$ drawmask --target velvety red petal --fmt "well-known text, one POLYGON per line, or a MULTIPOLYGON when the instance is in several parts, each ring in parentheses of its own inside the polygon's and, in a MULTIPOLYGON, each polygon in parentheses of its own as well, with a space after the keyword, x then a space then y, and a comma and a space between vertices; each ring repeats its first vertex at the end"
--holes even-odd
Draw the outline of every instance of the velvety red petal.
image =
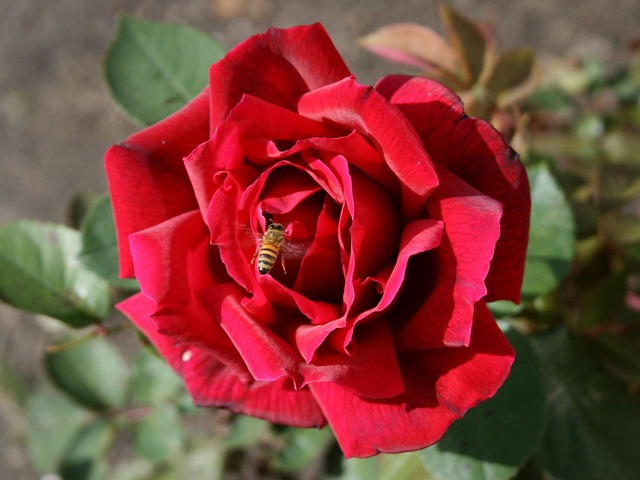
MULTIPOLYGON (((329 303, 337 308, 341 304, 344 287, 344 279, 340 254, 340 247, 336 233, 338 228, 337 205, 329 198, 325 196, 325 203, 318 217, 315 234, 313 240, 301 262, 299 273, 293 288, 297 292, 311 300, 329 303)), ((318 315, 315 311, 307 315, 311 322, 316 324, 325 323, 327 317, 318 315)), ((341 315, 334 315, 331 319, 339 317, 341 315)))
POLYGON ((400 350, 419 350, 444 346, 460 346, 468 344, 473 320, 474 304, 486 295, 485 279, 493 257, 495 244, 500 234, 501 205, 496 201, 482 194, 441 167, 437 169, 442 182, 429 199, 428 212, 430 218, 443 220, 444 232, 441 244, 433 253, 436 257, 430 269, 414 272, 404 280, 408 289, 402 294, 414 299, 407 303, 408 308, 419 305, 409 322, 396 330, 400 350), (418 278, 426 276, 435 277, 433 290, 422 306, 415 301, 420 293, 415 291, 424 282, 418 278))
POLYGON ((245 93, 294 111, 298 97, 307 92, 337 81, 350 75, 349 71, 323 27, 317 23, 312 25, 281 29, 271 28, 263 34, 253 36, 236 46, 221 60, 212 66, 210 71, 211 103, 211 123, 214 128, 226 118, 245 93))
MULTIPOLYGON (((366 279, 361 286, 363 290, 368 287, 374 288, 378 293, 382 293, 377 304, 350 318, 338 329, 329 332, 330 336, 328 342, 336 351, 349 352, 355 326, 364 321, 374 320, 401 298, 400 294, 406 281, 410 282, 409 287, 413 293, 408 296, 413 300, 406 303, 414 303, 413 299, 423 295, 427 289, 413 291, 414 284, 420 285, 421 282, 414 282, 411 274, 407 274, 407 266, 413 256, 432 250, 440 245, 444 229, 441 221, 425 219, 412 221, 404 227, 400 241, 399 252, 395 263, 387 268, 380 271, 376 276, 366 279)), ((397 309, 390 311, 387 316, 394 325, 394 329, 398 330, 402 324, 402 315, 398 315, 397 309)), ((422 270, 422 277, 428 276, 422 270)), ((443 335, 439 332, 439 338, 443 335)))
POLYGON ((195 282, 199 284, 205 283, 202 279, 193 277, 211 277, 206 260, 206 251, 209 247, 208 242, 208 233, 198 211, 191 211, 172 218, 145 230, 132 234, 129 238, 136 276, 144 294, 159 305, 182 305, 190 303, 193 293, 191 283, 195 282))
POLYGON ((188 344, 178 342, 174 338, 160 334, 156 330, 152 316, 156 305, 140 293, 121 303, 119 307, 149 339, 159 352, 182 378, 196 405, 226 408, 235 412, 251 415, 273 422, 302 427, 323 427, 326 421, 309 390, 305 389, 297 391, 293 389, 288 379, 272 382, 258 382, 240 377, 210 353, 188 344))
MULTIPOLYGON (((259 204, 260 209, 273 215, 273 219, 286 225, 290 222, 281 217, 301 208, 312 195, 321 191, 320 187, 306 172, 299 168, 287 166, 284 162, 280 168, 264 172, 263 175, 270 177, 266 180, 261 193, 262 199, 259 204)), ((295 215, 294 218, 303 223, 308 223, 303 212, 297 212, 301 215, 295 215)), ((314 219, 317 219, 319 206, 314 206, 312 214, 314 219)))
POLYGON ((222 293, 229 279, 217 256, 217 249, 209 245, 207 230, 197 210, 179 216, 131 236, 131 250, 138 280, 144 295, 157 306, 152 314, 158 332, 206 350, 215 352, 218 359, 234 369, 237 374, 247 376, 248 371, 237 351, 208 307, 211 298, 222 293))
POLYGON ((484 305, 479 303, 476 314, 470 347, 447 348, 401 355, 400 360, 406 390, 405 394, 385 401, 369 400, 353 394, 337 385, 329 383, 310 384, 310 388, 329 422, 346 457, 367 457, 381 452, 394 453, 422 449, 437 442, 444 434, 452 422, 463 415, 468 409, 493 396, 508 376, 514 356, 514 352, 484 305))
MULTIPOLYGON (((401 389, 400 372, 395 359, 395 350, 392 336, 386 325, 378 325, 362 332, 358 339, 358 355, 348 356, 328 352, 307 363, 296 348, 285 339, 276 334, 273 327, 258 320, 245 309, 243 300, 238 292, 226 295, 222 300, 211 307, 215 316, 221 318, 221 324, 236 347, 254 378, 261 381, 274 381, 287 377, 292 380, 295 388, 300 389, 312 382, 332 382, 342 385, 351 391, 375 398, 396 395, 401 389), (372 369, 376 369, 376 379, 384 378, 384 382, 372 381, 372 369)), ((269 275, 262 281, 276 283, 269 275)), ((304 331, 297 340, 304 343, 304 331)), ((289 326, 294 322, 295 317, 287 320, 289 326)))
MULTIPOLYGON (((226 119, 225 124, 230 124, 235 126, 241 142, 246 145, 254 139, 277 142, 277 148, 281 145, 287 146, 294 141, 312 138, 335 137, 346 133, 338 126, 305 117, 297 113, 250 95, 244 95, 226 119)), ((248 158, 252 160, 251 149, 246 149, 248 158)))
POLYGON ((205 90, 180 110, 162 121, 135 134, 122 144, 111 147, 105 154, 105 166, 113 208, 118 238, 120 269, 121 277, 133 277, 133 271, 128 240, 129 234, 157 224, 174 216, 194 209, 196 204, 193 190, 183 164, 183 158, 209 137, 209 91, 205 90))
MULTIPOLYGON (((211 200, 219 184, 214 181, 214 176, 217 172, 237 170, 244 162, 244 152, 239 142, 239 134, 236 125, 224 124, 217 130, 212 139, 203 143, 190 154, 184 161, 201 214, 206 219, 211 200)), ((254 176, 258 176, 256 171, 254 176)))
MULTIPOLYGON (((366 325, 360 326, 355 335, 355 343, 352 347, 354 355, 347 355, 330 350, 318 351, 312 367, 319 370, 320 375, 316 374, 313 381, 324 382, 330 381, 353 393, 366 398, 388 398, 393 397, 403 392, 404 386, 395 348, 393 336, 388 324, 385 319, 380 319, 366 325)), ((313 326, 312 329, 321 327, 313 326)))
POLYGON ((248 156, 254 163, 268 165, 279 159, 289 158, 299 153, 308 153, 302 157, 306 160, 326 157, 330 158, 336 154, 347 158, 349 162, 391 192, 399 192, 400 188, 397 180, 389 168, 380 152, 360 134, 355 130, 346 135, 339 131, 331 138, 318 136, 300 139, 280 134, 275 137, 280 139, 285 138, 295 140, 295 142, 285 142, 259 136, 243 139, 243 145, 248 156))
POLYGON ((342 176, 346 213, 350 222, 349 231, 350 243, 349 248, 350 254, 347 276, 347 282, 376 274, 393 259, 396 254, 400 233, 400 227, 397 211, 388 193, 369 178, 358 171, 349 169, 346 160, 338 158, 332 164, 338 168, 342 167, 341 176, 342 176))
POLYGON ((227 272, 237 283, 250 292, 254 291, 255 275, 249 264, 257 244, 257 240, 249 236, 247 232, 243 231, 244 226, 238 224, 238 209, 245 215, 248 223, 248 212, 242 210, 239 205, 240 198, 244 191, 244 186, 242 180, 232 173, 223 172, 215 179, 219 185, 212 198, 206 219, 211 235, 210 239, 211 243, 218 246, 222 262, 226 265, 227 272))
POLYGON ((220 319, 221 326, 228 334, 256 380, 271 381, 285 377, 292 378, 296 387, 301 388, 304 384, 304 379, 298 371, 303 358, 292 347, 275 333, 269 326, 258 320, 244 308, 242 292, 237 291, 225 296, 221 301, 211 305, 214 315, 220 319))
POLYGON ((437 176, 430 159, 414 130, 402 113, 371 87, 362 86, 350 77, 339 82, 311 92, 301 97, 297 107, 299 113, 315 120, 333 122, 350 130, 354 129, 367 138, 378 147, 385 159, 388 166, 398 179, 401 186, 401 210, 405 219, 412 219, 417 217, 429 194, 438 183, 437 176))
POLYGON ((397 298, 405 280, 407 265, 412 256, 434 249, 440 245, 444 229, 443 221, 425 219, 423 220, 416 220, 405 225, 401 236, 399 252, 395 263, 390 271, 371 279, 378 284, 378 289, 382 291, 382 296, 378 304, 370 311, 364 312, 363 315, 369 315, 373 312, 381 312, 388 308, 397 298))
POLYGON ((416 77, 392 76, 383 78, 375 88, 401 110, 417 131, 433 161, 441 164, 481 192, 499 201, 503 206, 503 216, 501 222, 501 234, 486 283, 488 288, 487 301, 506 299, 518 302, 523 275, 530 216, 530 196, 527 174, 517 155, 506 143, 502 137, 488 122, 465 116, 460 99, 447 88, 429 79, 416 77))

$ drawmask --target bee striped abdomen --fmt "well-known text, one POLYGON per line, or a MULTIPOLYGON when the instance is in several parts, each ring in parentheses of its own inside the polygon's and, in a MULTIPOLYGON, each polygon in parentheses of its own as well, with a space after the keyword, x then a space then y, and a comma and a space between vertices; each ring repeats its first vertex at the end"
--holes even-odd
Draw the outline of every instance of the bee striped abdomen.
POLYGON ((266 244, 262 245, 258 254, 257 267, 260 274, 265 274, 269 272, 273 267, 279 253, 279 246, 274 244, 266 244))

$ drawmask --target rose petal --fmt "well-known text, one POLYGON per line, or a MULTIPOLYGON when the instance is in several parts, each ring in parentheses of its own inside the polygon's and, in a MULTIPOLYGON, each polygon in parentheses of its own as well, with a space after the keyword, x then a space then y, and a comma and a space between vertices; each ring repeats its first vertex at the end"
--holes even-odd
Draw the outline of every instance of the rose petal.
MULTIPOLYGON (((305 159, 330 158, 336 155, 340 155, 348 159, 349 163, 357 167, 363 172, 391 192, 396 192, 400 189, 399 184, 380 153, 358 131, 353 131, 347 135, 338 132, 333 138, 321 137, 315 137, 299 139, 295 137, 279 134, 274 138, 283 138, 295 140, 291 146, 284 142, 271 140, 267 137, 243 138, 244 150, 254 163, 262 165, 268 165, 279 159, 289 158, 299 153, 307 153, 301 158, 305 159)), ((337 192, 332 194, 337 200, 340 196, 337 192)))
POLYGON ((204 217, 215 189, 212 179, 218 171, 233 171, 250 162, 263 166, 271 164, 274 160, 262 157, 250 147, 256 143, 256 138, 263 146, 270 139, 280 139, 293 140, 310 137, 341 134, 340 130, 301 116, 295 113, 246 94, 230 114, 228 119, 217 127, 210 140, 202 144, 185 159, 185 165, 194 188, 200 208, 204 217))
MULTIPOLYGON (((386 320, 381 318, 376 321, 358 328, 355 336, 354 355, 346 355, 329 350, 319 351, 313 365, 321 371, 322 375, 316 375, 314 380, 318 382, 325 382, 330 381, 355 394, 370 399, 378 398, 383 399, 393 397, 403 392, 405 388, 398 360, 392 333, 386 320)), ((301 332, 298 341, 303 341, 301 332)), ((313 326, 312 329, 321 327, 313 326)))
MULTIPOLYGON (((405 226, 400 242, 400 248, 397 260, 394 265, 380 271, 378 275, 363 282, 361 290, 370 287, 382 294, 374 306, 345 321, 342 328, 331 333, 328 342, 334 349, 345 353, 349 351, 354 329, 359 323, 376 319, 399 298, 399 294, 404 284, 408 262, 415 255, 434 249, 440 244, 443 232, 443 222, 425 219, 411 222, 405 226)), ((389 318, 394 324, 395 329, 399 328, 402 321, 396 310, 392 310, 389 314, 389 318)), ((420 294, 424 295, 425 288, 420 294)))
POLYGON ((179 343, 173 338, 160 334, 155 330, 152 315, 156 305, 142 295, 136 295, 121 303, 119 307, 143 332, 183 380, 196 405, 226 408, 235 412, 251 415, 273 422, 302 427, 323 427, 326 421, 308 389, 297 391, 292 388, 288 379, 272 382, 262 382, 248 381, 237 375, 210 353, 189 345, 179 343))
MULTIPOLYGON (((224 124, 236 125, 239 138, 245 145, 253 139, 261 139, 271 141, 276 141, 284 143, 308 139, 330 137, 339 137, 347 133, 339 126, 306 117, 287 109, 250 95, 244 95, 228 116, 224 124)), ((253 157, 249 154, 249 159, 253 157)))
MULTIPOLYGON (((261 190, 261 195, 262 199, 259 206, 262 211, 268 212, 273 215, 279 214, 281 215, 292 212, 307 200, 314 194, 321 190, 319 185, 305 172, 298 168, 293 167, 283 163, 278 169, 269 169, 263 172, 265 179, 264 186, 261 190)), ((288 221, 281 217, 274 217, 274 220, 287 225, 288 221)), ((297 219, 306 224, 305 219, 294 215, 292 219, 297 219)), ((314 209, 315 218, 317 218, 319 207, 314 209)))
MULTIPOLYGON (((216 132, 211 140, 203 143, 184 159, 184 164, 187 171, 203 218, 207 219, 207 213, 213 196, 220 183, 214 181, 214 176, 221 171, 225 172, 230 171, 238 172, 240 168, 244 166, 244 171, 248 170, 244 163, 244 152, 238 140, 237 129, 235 125, 230 126, 223 124, 216 132)), ((255 178, 258 174, 255 169, 250 177, 255 178)))
POLYGON ((208 138, 209 91, 205 89, 202 93, 180 110, 160 122, 133 135, 125 142, 111 147, 105 154, 105 167, 114 213, 118 239, 120 270, 121 277, 133 277, 133 267, 129 250, 128 236, 132 233, 150 227, 181 213, 193 210, 196 204, 193 190, 181 159, 208 138))
POLYGON ((350 229, 350 241, 351 239, 348 279, 362 279, 374 275, 391 262, 396 253, 400 236, 400 228, 397 210, 388 193, 377 184, 357 170, 342 171, 351 181, 350 185, 346 183, 347 178, 343 176, 346 203, 351 221, 350 229))
POLYGON ((378 285, 378 289, 382 291, 382 296, 379 303, 372 310, 362 313, 366 316, 375 312, 382 312, 395 301, 402 287, 405 278, 407 265, 412 256, 432 250, 440 245, 444 229, 443 221, 425 219, 423 220, 416 220, 405 225, 400 242, 400 247, 397 259, 390 271, 372 279, 378 285))
POLYGON ((131 236, 131 249, 137 276, 142 292, 156 307, 152 313, 157 331, 181 341, 215 353, 217 358, 232 368, 238 375, 247 376, 249 372, 237 351, 208 307, 208 302, 223 291, 229 279, 216 256, 215 248, 209 245, 207 231, 198 212, 194 211, 179 216, 131 236))
POLYGON ((198 211, 190 211, 142 231, 130 235, 129 240, 136 276, 144 294, 159 305, 185 305, 191 301, 194 283, 202 286, 213 280, 209 268, 202 268, 202 265, 207 265, 208 233, 198 211))
POLYGON ((311 25, 282 29, 271 28, 263 34, 253 36, 236 46, 221 60, 212 66, 210 71, 211 103, 211 123, 213 128, 225 119, 244 94, 249 94, 288 109, 294 110, 298 97, 307 92, 337 81, 350 75, 349 71, 325 30, 319 23, 311 25))
POLYGON ((381 452, 394 453, 422 449, 438 441, 453 421, 463 415, 468 409, 493 396, 508 376, 514 356, 513 351, 483 303, 479 303, 476 309, 473 332, 470 346, 417 352, 400 356, 407 394, 385 401, 371 401, 351 393, 337 385, 329 383, 314 383, 309 386, 329 422, 346 457, 367 457, 381 452))
POLYGON ((414 130, 405 117, 374 89, 359 84, 350 77, 329 86, 313 91, 301 97, 297 107, 299 113, 313 119, 332 122, 350 129, 354 129, 374 142, 381 151, 389 167, 397 177, 401 186, 401 211, 405 219, 412 219, 417 217, 429 194, 438 183, 437 176, 430 159, 414 130))
POLYGON ((414 301, 400 304, 419 309, 411 314, 411 320, 396 331, 400 350, 419 350, 444 346, 460 346, 468 344, 472 328, 474 304, 486 295, 485 279, 490 266, 496 241, 500 234, 501 205, 496 201, 480 193, 439 166, 438 171, 442 183, 429 199, 428 212, 431 218, 443 220, 444 226, 444 235, 439 248, 433 251, 435 258, 431 264, 425 264, 423 271, 414 272, 404 280, 409 289, 403 294, 410 298, 419 298, 420 293, 414 290, 425 287, 423 277, 430 274, 429 284, 434 284, 433 290, 424 304, 419 305, 414 301))
POLYGON ((460 99, 451 91, 434 81, 420 77, 390 76, 379 81, 375 88, 402 111, 415 128, 432 160, 445 166, 459 177, 485 194, 499 201, 504 207, 501 223, 501 235, 497 245, 490 271, 486 280, 488 290, 487 301, 506 299, 518 302, 523 275, 530 217, 530 196, 526 171, 516 155, 505 142, 501 135, 486 121, 465 116, 460 99))
MULTIPOLYGON (((285 313, 280 311, 282 327, 268 326, 257 320, 243 307, 241 297, 232 293, 225 296, 220 303, 213 306, 215 316, 221 318, 221 324, 231 339, 255 379, 263 381, 273 381, 287 377, 291 378, 296 389, 300 389, 309 383, 316 382, 335 382, 358 394, 366 395, 371 398, 385 398, 397 394, 402 388, 392 335, 384 324, 364 331, 358 338, 358 355, 350 356, 327 352, 312 363, 307 363, 295 348, 274 332, 289 328, 296 323, 295 315, 288 319, 285 313), (371 381, 370 370, 376 368, 378 378, 385 378, 384 382, 371 381)), ((276 283, 271 277, 267 276, 264 281, 276 283)))
POLYGON ((257 245, 257 239, 249 236, 249 232, 243 231, 243 227, 247 227, 249 220, 249 212, 240 208, 239 203, 244 191, 243 179, 238 180, 236 174, 237 172, 221 172, 215 179, 221 185, 214 194, 207 213, 206 220, 209 226, 211 243, 218 246, 221 260, 225 264, 228 274, 240 285, 249 292, 253 292, 255 288, 255 276, 251 267, 250 262, 257 245))
MULTIPOLYGON (((342 273, 342 265, 339 253, 340 247, 336 233, 338 228, 337 213, 338 206, 329 198, 325 196, 325 202, 318 218, 315 233, 313 240, 301 262, 299 272, 293 287, 294 291, 311 300, 326 302, 336 306, 341 305, 344 286, 344 277, 342 273)), ((312 323, 327 323, 325 317, 317 315, 314 311, 312 315, 306 314, 312 323)), ((341 316, 336 314, 332 319, 341 316)))

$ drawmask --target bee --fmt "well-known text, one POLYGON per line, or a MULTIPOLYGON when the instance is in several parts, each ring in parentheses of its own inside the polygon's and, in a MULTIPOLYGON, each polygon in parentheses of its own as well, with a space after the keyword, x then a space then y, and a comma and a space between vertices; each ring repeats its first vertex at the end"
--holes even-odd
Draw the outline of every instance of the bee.
POLYGON ((278 255, 280 255, 283 271, 286 275, 285 260, 285 256, 281 248, 285 240, 285 229, 283 225, 278 223, 271 223, 264 234, 260 239, 260 243, 256 250, 250 263, 251 266, 258 258, 257 264, 258 272, 262 275, 267 274, 273 267, 277 259, 278 255))

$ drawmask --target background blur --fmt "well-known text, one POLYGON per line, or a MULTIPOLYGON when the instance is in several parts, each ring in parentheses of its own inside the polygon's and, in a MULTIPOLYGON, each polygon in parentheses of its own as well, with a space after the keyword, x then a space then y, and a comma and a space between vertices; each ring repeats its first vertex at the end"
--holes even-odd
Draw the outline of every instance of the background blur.
MULTIPOLYGON (((319 21, 324 24, 352 71, 362 83, 373 84, 380 76, 398 69, 366 52, 355 43, 358 38, 384 25, 395 22, 418 22, 441 31, 436 0, 207 0, 171 1, 167 0, 0 0, 0 224, 24 218, 64 222, 67 202, 79 190, 102 192, 106 189, 101 157, 109 145, 120 142, 137 129, 118 109, 111 100, 102 73, 102 60, 115 33, 117 14, 126 12, 140 18, 184 23, 198 28, 214 36, 229 48, 250 35, 264 31, 269 26, 283 27, 319 21)), ((486 1, 459 0, 447 2, 468 17, 493 27, 500 50, 518 46, 532 46, 542 63, 556 56, 567 58, 597 57, 613 69, 626 58, 628 41, 640 38, 640 2, 634 0, 564 0, 486 1)), ((0 365, 19 372, 32 381, 38 378, 40 353, 47 337, 39 320, 0 304, 0 365)), ((0 477, 17 480, 38 478, 28 465, 18 438, 19 420, 0 392, 0 477)))

